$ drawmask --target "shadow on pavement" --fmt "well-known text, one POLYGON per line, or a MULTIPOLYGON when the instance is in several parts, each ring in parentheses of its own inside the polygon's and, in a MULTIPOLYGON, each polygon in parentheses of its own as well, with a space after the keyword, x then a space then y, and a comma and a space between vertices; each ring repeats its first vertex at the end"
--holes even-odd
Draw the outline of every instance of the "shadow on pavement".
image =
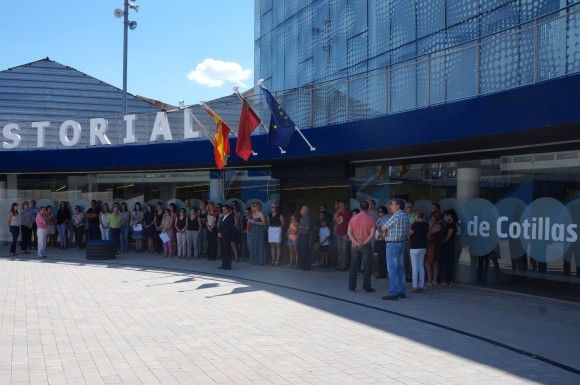
MULTIPOLYGON (((143 264, 169 263, 153 259, 139 260, 129 258, 106 261, 84 261, 77 258, 54 258, 46 260, 0 257, 11 260, 98 266, 115 269, 155 272, 167 274, 166 278, 183 276, 186 277, 172 282, 148 285, 146 287, 187 283, 196 281, 192 274, 218 282, 205 283, 192 290, 206 289, 220 286, 219 282, 238 283, 245 286, 234 288, 231 292, 206 297, 208 299, 262 290, 344 318, 370 326, 386 333, 390 333, 475 362, 495 368, 527 380, 549 384, 580 383, 580 370, 577 368, 489 338, 460 330, 454 327, 453 320, 458 314, 451 301, 447 304, 449 308, 442 309, 448 316, 451 325, 440 324, 430 321, 429 309, 425 309, 421 317, 405 315, 398 307, 396 312, 383 301, 370 306, 367 300, 371 294, 356 293, 362 296, 355 299, 348 297, 342 292, 329 295, 315 289, 324 286, 325 282, 314 281, 314 288, 310 288, 296 281, 294 285, 265 281, 271 277, 270 270, 263 275, 246 277, 240 276, 257 267, 238 265, 239 269, 223 274, 206 271, 211 266, 194 265, 152 266, 143 264), (513 360, 505 360, 505 354, 498 354, 498 348, 504 353, 516 355, 521 366, 512 365, 513 360), (366 303, 357 302, 364 299, 366 303)), ((520 326, 513 324, 514 332, 517 333, 520 326)), ((577 339, 578 334, 568 337, 577 339)), ((191 290, 178 290, 183 293, 191 290)), ((481 322, 476 318, 472 322, 481 322)), ((576 350, 576 359, 580 350, 576 350)), ((261 266, 256 269, 266 269, 261 266)), ((443 302, 440 306, 446 306, 443 302)), ((579 321, 576 327, 580 327, 579 321)), ((542 333, 548 331, 536 331, 542 333)))

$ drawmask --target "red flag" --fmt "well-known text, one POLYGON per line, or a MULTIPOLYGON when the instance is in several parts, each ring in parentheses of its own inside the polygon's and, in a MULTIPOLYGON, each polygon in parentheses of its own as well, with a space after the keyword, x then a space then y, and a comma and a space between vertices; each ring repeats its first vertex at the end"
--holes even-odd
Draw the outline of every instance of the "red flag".
POLYGON ((252 149, 251 134, 256 127, 261 123, 261 120, 248 104, 245 99, 242 99, 242 105, 237 139, 236 144, 236 154, 241 158, 247 161, 252 153, 252 149))

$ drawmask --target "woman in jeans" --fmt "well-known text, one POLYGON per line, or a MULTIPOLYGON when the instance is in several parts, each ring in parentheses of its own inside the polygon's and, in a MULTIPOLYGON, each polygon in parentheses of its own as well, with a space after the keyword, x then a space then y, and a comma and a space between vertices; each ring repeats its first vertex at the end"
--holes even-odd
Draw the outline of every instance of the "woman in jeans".
POLYGON ((190 260, 193 257, 200 258, 201 254, 198 239, 199 241, 199 232, 201 228, 201 220, 199 214, 199 210, 196 208, 192 208, 187 218, 186 225, 186 254, 190 260))
POLYGON ((409 246, 412 271, 412 279, 413 291, 418 292, 422 292, 424 289, 424 284, 425 272, 424 261, 427 245, 427 235, 429 224, 424 220, 424 216, 421 211, 415 210, 414 214, 415 220, 411 225, 409 232, 409 246))
POLYGON ((183 207, 178 211, 178 215, 175 221, 175 229, 177 245, 177 254, 178 258, 184 258, 188 256, 186 253, 186 230, 187 224, 186 211, 183 207))
POLYGON ((109 214, 108 221, 109 239, 114 243, 116 248, 122 252, 120 241, 121 230, 122 226, 122 218, 120 212, 119 205, 114 203, 112 212, 109 214))
POLYGON ((83 243, 85 224, 85 216, 83 212, 78 205, 74 207, 74 212, 72 218, 72 224, 74 235, 74 240, 76 248, 79 249, 83 247, 83 243))
POLYGON ((446 225, 445 230, 445 235, 442 242, 440 257, 440 264, 439 268, 441 276, 442 284, 447 287, 451 287, 451 283, 454 277, 455 263, 455 241, 457 230, 457 215, 454 210, 446 210, 443 214, 446 225))
POLYGON ((110 232, 109 223, 110 211, 108 203, 104 203, 99 218, 101 237, 102 240, 110 240, 110 232))
POLYGON ((131 218, 131 214, 128 210, 127 203, 122 201, 120 208, 120 212, 122 223, 120 235, 120 244, 122 252, 127 253, 129 248, 129 235, 131 218))
POLYGON ((32 225, 31 211, 29 207, 29 203, 26 201, 24 201, 21 206, 22 209, 20 213, 21 221, 21 252, 24 254, 30 254, 29 248, 31 247, 32 225))
POLYGON ((59 248, 64 249, 68 248, 68 228, 71 218, 71 213, 68 206, 67 202, 61 200, 57 214, 56 219, 56 223, 58 231, 59 244, 59 248))
POLYGON ((55 245, 56 225, 56 219, 53 213, 52 207, 53 206, 50 205, 46 206, 47 229, 47 243, 52 249, 55 245))
POLYGON ((20 232, 21 220, 18 209, 18 203, 12 203, 8 216, 7 223, 9 227, 12 237, 12 241, 10 249, 10 255, 16 255, 16 247, 18 239, 20 232))

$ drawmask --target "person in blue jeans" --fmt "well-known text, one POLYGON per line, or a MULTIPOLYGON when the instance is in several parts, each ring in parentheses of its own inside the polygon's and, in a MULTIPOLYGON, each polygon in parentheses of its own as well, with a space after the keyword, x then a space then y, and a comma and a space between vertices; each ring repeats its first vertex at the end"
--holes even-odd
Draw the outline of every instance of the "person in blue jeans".
POLYGON ((11 206, 8 216, 7 224, 8 224, 12 238, 12 242, 10 248, 10 255, 16 255, 16 247, 20 231, 21 224, 21 220, 20 215, 18 209, 19 205, 15 201, 11 206))
POLYGON ((298 251, 299 265, 301 269, 306 270, 310 270, 311 266, 310 243, 310 217, 308 211, 308 206, 304 205, 300 211, 301 217, 299 221, 298 230, 298 251))
POLYGON ((382 299, 387 300, 397 300, 400 298, 406 298, 406 289, 404 263, 405 248, 405 244, 409 231, 409 223, 407 215, 403 210, 406 201, 397 198, 390 201, 388 205, 388 209, 391 216, 381 228, 385 235, 386 247, 386 262, 389 279, 389 286, 387 295, 383 296, 382 299))

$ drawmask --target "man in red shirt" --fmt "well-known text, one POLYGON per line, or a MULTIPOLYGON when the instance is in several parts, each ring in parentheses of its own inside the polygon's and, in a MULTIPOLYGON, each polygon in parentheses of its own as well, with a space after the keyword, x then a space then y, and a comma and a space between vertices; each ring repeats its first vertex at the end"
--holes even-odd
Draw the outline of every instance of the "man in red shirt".
POLYGON ((351 250, 351 256, 349 278, 349 291, 355 291, 357 283, 357 271, 362 260, 362 266, 364 270, 363 281, 363 290, 366 292, 373 292, 376 290, 371 287, 372 261, 372 249, 371 245, 374 237, 374 231, 375 223, 368 213, 368 202, 361 202, 360 207, 361 211, 350 219, 347 231, 348 236, 352 243, 351 250))
POLYGON ((348 262, 346 257, 348 244, 347 241, 347 234, 348 224, 351 218, 351 213, 346 208, 346 201, 340 199, 338 211, 334 215, 333 221, 334 225, 334 233, 336 237, 338 256, 337 270, 345 271, 347 270, 348 262))

